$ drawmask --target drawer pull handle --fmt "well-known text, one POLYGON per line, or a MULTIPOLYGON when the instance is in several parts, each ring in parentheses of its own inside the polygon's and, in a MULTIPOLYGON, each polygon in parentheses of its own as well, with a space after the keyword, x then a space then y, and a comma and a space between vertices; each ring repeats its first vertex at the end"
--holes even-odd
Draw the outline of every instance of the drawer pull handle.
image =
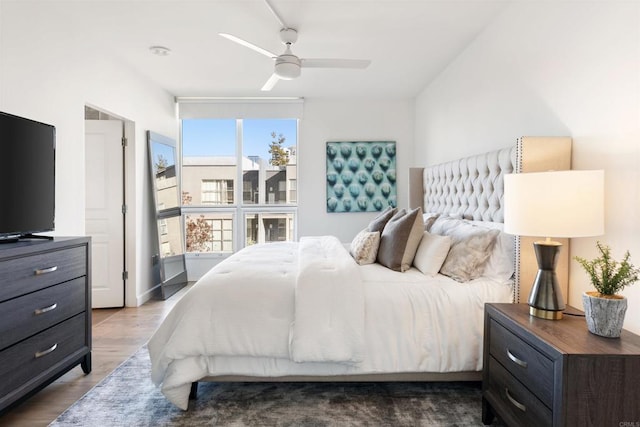
POLYGON ((53 310, 57 308, 57 303, 55 303, 49 306, 37 309, 34 311, 35 315, 39 315, 53 310))
POLYGON ((57 271, 58 267, 59 266, 54 266, 50 267, 41 269, 37 269, 34 271, 35 275, 40 275, 50 273, 57 271))
POLYGON ((507 349, 507 355, 511 361, 524 368, 527 368, 528 364, 527 362, 520 359, 511 353, 509 349, 507 349))
POLYGON ((45 350, 36 352, 35 354, 35 358, 39 358, 51 353, 56 350, 58 344, 57 343, 45 350))
POLYGON ((526 412, 526 406, 514 399, 509 392, 508 388, 505 388, 505 394, 508 400, 517 408, 524 412, 526 412))

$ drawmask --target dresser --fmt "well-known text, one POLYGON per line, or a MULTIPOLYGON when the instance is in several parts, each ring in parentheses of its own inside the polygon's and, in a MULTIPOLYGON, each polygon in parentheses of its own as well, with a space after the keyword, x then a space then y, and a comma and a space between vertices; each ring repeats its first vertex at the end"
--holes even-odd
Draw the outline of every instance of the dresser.
POLYGON ((624 331, 619 339, 605 338, 589 333, 581 311, 568 307, 563 320, 546 320, 529 316, 527 304, 486 304, 485 319, 482 417, 484 424, 490 424, 497 415, 507 426, 640 426, 640 336, 624 331))
POLYGON ((91 372, 91 296, 90 273, 90 237, 57 237, 52 240, 31 240, 5 244, 0 244, 0 413, 44 387, 79 364, 85 373, 91 372))

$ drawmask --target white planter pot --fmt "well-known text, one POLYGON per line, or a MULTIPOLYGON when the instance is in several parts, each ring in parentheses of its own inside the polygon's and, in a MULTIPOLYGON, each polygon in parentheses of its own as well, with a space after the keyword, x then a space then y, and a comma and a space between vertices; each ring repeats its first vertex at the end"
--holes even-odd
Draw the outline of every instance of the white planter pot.
POLYGON ((590 332, 604 337, 615 338, 619 337, 621 333, 627 306, 627 299, 623 296, 616 295, 610 298, 599 297, 597 292, 585 292, 582 296, 583 304, 587 326, 590 332))

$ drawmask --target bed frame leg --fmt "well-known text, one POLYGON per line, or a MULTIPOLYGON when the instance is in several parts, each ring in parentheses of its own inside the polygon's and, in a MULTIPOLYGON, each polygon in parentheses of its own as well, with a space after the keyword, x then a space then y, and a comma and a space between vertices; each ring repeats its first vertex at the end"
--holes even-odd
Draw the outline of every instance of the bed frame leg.
POLYGON ((191 387, 190 393, 188 398, 193 400, 197 398, 198 382, 192 382, 191 387))

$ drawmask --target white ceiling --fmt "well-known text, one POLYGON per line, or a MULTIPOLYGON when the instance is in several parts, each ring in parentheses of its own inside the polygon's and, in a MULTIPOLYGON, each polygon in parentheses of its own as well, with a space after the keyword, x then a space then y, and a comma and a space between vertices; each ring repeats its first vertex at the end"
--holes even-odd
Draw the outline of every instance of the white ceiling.
POLYGON ((268 96, 405 98, 415 96, 457 56, 507 5, 509 1, 477 0, 270 0, 286 24, 298 30, 298 40, 291 50, 300 57, 370 59, 373 63, 365 70, 335 69, 304 69, 297 80, 279 82, 270 93, 259 90, 273 72, 273 60, 221 37, 218 32, 230 33, 276 53, 285 50, 279 39, 280 25, 263 0, 154 1, 150 0, 124 1, 108 0, 104 1, 47 1, 47 16, 62 28, 72 29, 79 43, 90 43, 106 55, 112 56, 177 96, 268 96), (154 44, 171 48, 171 55, 164 57, 152 55, 148 48, 154 44))

